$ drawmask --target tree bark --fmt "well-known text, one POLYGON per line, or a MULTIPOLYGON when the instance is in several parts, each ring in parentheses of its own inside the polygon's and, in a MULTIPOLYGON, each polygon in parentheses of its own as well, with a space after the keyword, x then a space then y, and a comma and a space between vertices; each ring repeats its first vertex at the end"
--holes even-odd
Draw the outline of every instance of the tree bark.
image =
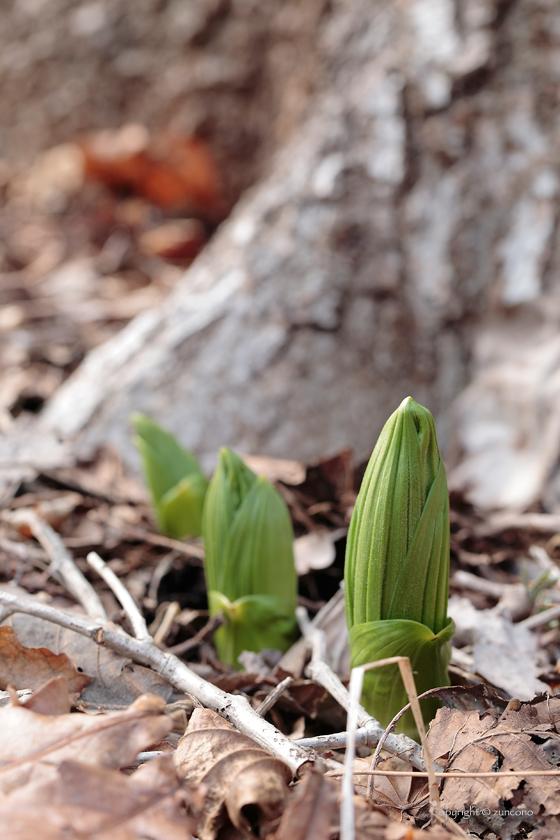
MULTIPOLYGON (((556 296, 560 250, 558 240, 559 29, 552 0, 334 0, 327 4, 309 1, 296 4, 267 3, 267 45, 290 42, 285 33, 305 28, 306 39, 293 37, 295 66, 308 68, 314 86, 307 92, 301 73, 292 72, 286 89, 276 82, 269 104, 259 87, 259 102, 271 130, 260 141, 269 150, 258 177, 162 307, 143 314, 88 358, 48 404, 32 433, 70 442, 76 454, 110 442, 132 461, 128 413, 143 410, 171 429, 209 465, 220 446, 307 460, 353 446, 358 458, 368 454, 386 417, 408 393, 434 412, 449 459, 462 466, 453 480, 484 505, 530 504, 543 489, 558 449, 552 420, 549 445, 530 493, 478 493, 495 446, 492 436, 473 442, 471 419, 481 392, 493 395, 484 417, 509 453, 518 452, 516 400, 497 398, 492 383, 471 389, 451 412, 452 402, 468 383, 504 361, 491 346, 495 323, 533 323, 519 338, 530 346, 550 313, 547 306, 532 318, 526 314, 541 295, 556 296)), ((519 478, 522 461, 513 457, 510 467, 519 478)), ((552 412, 555 393, 548 391, 545 411, 552 412)))

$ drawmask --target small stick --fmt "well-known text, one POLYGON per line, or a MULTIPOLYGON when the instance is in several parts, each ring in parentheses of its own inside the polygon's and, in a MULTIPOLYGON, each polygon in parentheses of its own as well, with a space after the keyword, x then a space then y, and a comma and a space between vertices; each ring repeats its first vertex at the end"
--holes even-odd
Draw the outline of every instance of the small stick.
POLYGON ((295 775, 304 764, 315 762, 316 756, 299 746, 284 735, 273 725, 257 714, 246 697, 229 694, 203 679, 188 668, 186 664, 173 655, 158 648, 150 638, 142 640, 134 638, 109 622, 102 622, 67 613, 40 602, 0 590, 0 605, 5 606, 10 613, 19 612, 35 616, 72 630, 138 663, 149 667, 166 679, 178 690, 196 698, 205 706, 217 712, 242 733, 254 739, 262 748, 284 761, 295 775))
MULTIPOLYGON (((560 776, 560 769, 554 770, 510 770, 498 772, 490 771, 473 772, 451 771, 437 771, 433 774, 438 778, 444 779, 453 778, 498 778, 503 779, 504 776, 520 776, 524 777, 541 776, 560 776)), ((354 776, 389 776, 400 777, 429 778, 430 774, 427 772, 412 770, 393 771, 391 770, 379 770, 358 770, 354 772, 354 776)), ((337 770, 329 771, 328 776, 337 777, 343 775, 344 770, 337 770)))
POLYGON ((172 653, 177 656, 182 655, 192 649, 197 647, 214 633, 224 622, 224 618, 221 610, 207 622, 203 628, 194 636, 174 646, 167 648, 167 652, 172 653))
POLYGON ((353 765, 355 754, 355 736, 357 728, 364 673, 364 667, 352 669, 351 673, 349 695, 349 705, 347 723, 347 745, 344 764, 344 773, 341 788, 341 817, 340 834, 341 840, 355 840, 355 821, 353 797, 354 793, 353 776, 353 765))
POLYGON ((109 587, 121 605, 132 627, 135 637, 140 641, 151 639, 145 620, 129 592, 124 586, 120 580, 99 555, 95 552, 90 552, 86 558, 89 565, 96 571, 109 587))
POLYGON ((50 560, 49 570, 57 580, 62 580, 67 589, 84 609, 87 615, 107 621, 107 615, 102 603, 94 589, 76 565, 72 557, 63 544, 59 536, 50 525, 32 510, 19 509, 12 517, 15 522, 17 513, 17 522, 26 524, 47 554, 50 560))
POLYGON ((557 605, 535 614, 519 622, 518 624, 528 629, 532 629, 543 625, 553 620, 560 618, 560 606, 557 605))
POLYGON ((168 604, 160 624, 153 636, 154 643, 159 646, 163 645, 171 629, 173 622, 178 614, 181 612, 181 608, 178 602, 175 601, 168 604))
POLYGON ((256 712, 262 717, 268 712, 281 696, 294 681, 293 677, 289 676, 283 680, 274 688, 272 690, 262 702, 256 712))
POLYGON ((398 664, 402 680, 409 700, 409 704, 419 733, 425 758, 428 781, 428 787, 430 806, 430 812, 432 816, 432 821, 437 821, 444 825, 452 832, 464 837, 468 836, 460 827, 453 822, 443 818, 439 798, 439 788, 435 773, 435 767, 427 739, 424 723, 409 657, 403 656, 396 656, 380 660, 360 666, 363 671, 370 670, 390 664, 398 664))
MULTIPOLYGON (((338 703, 348 712, 350 704, 349 692, 338 677, 324 660, 324 654, 326 647, 326 638, 324 632, 314 627, 310 621, 306 610, 301 607, 297 607, 296 614, 302 634, 307 639, 312 651, 312 658, 307 670, 313 680, 325 688, 338 703)), ((425 770, 426 766, 421 746, 411 739, 404 735, 392 735, 387 738, 385 749, 389 752, 402 758, 418 769, 425 770)), ((362 706, 358 705, 358 729, 356 735, 364 745, 374 748, 385 730, 378 721, 370 715, 362 706)), ((346 744, 346 732, 341 734, 346 744)), ((305 738, 302 743, 307 745, 305 738)))

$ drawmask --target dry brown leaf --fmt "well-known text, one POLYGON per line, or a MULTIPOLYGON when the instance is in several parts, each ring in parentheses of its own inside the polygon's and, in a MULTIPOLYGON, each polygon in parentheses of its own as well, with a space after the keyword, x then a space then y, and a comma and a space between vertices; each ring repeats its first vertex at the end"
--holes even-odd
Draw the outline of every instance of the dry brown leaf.
POLYGON ((93 675, 80 696, 80 704, 87 708, 108 710, 127 709, 141 694, 156 694, 168 702, 173 694, 173 688, 169 682, 151 670, 96 644, 94 641, 73 631, 64 629, 44 620, 27 615, 17 614, 9 618, 6 623, 14 628, 21 642, 26 646, 45 645, 56 653, 64 652, 84 674, 93 675))
POLYGON ((267 825, 278 819, 284 808, 287 797, 287 783, 293 778, 290 769, 281 761, 271 756, 248 737, 238 732, 216 713, 205 709, 195 709, 186 732, 180 741, 175 756, 175 762, 179 774, 184 781, 191 784, 203 783, 208 790, 197 831, 200 840, 214 840, 222 827, 229 821, 239 831, 249 837, 264 837, 267 825))
POLYGON ((66 680, 63 676, 58 676, 51 679, 31 695, 22 702, 22 705, 38 714, 53 716, 69 713, 71 708, 71 701, 68 692, 66 680))
POLYGON ((273 836, 273 840, 328 840, 337 829, 339 820, 338 793, 336 785, 330 780, 324 777, 319 769, 311 769, 305 773, 303 779, 297 787, 295 796, 283 813, 278 829, 273 836))
POLYGON ((501 801, 512 800, 537 815, 541 808, 549 815, 560 814, 560 781, 559 777, 510 775, 510 771, 533 771, 553 769, 542 747, 531 739, 531 732, 535 733, 540 741, 546 740, 547 732, 556 737, 557 723, 560 719, 560 701, 549 697, 520 705, 518 709, 508 708, 498 720, 491 714, 481 714, 476 711, 465 712, 455 709, 440 709, 430 729, 429 742, 434 758, 448 757, 446 769, 470 772, 496 770, 495 778, 473 779, 445 779, 441 797, 442 808, 449 810, 461 810, 470 805, 483 809, 498 810, 501 801))
POLYGON ((355 810, 355 840, 456 840, 457 836, 440 826, 429 826, 420 830, 413 827, 408 823, 398 823, 391 820, 383 813, 360 796, 354 796, 355 810))
POLYGON ((18 689, 37 689, 54 676, 64 676, 70 694, 79 695, 90 682, 90 677, 83 673, 79 672, 76 666, 65 653, 55 654, 46 647, 32 648, 23 646, 12 628, 4 625, 0 627, 0 689, 5 690, 9 684, 18 689))
POLYGON ((221 198, 221 185, 217 170, 209 150, 204 141, 194 136, 182 137, 162 134, 152 139, 144 126, 136 124, 128 124, 117 130, 99 131, 82 140, 80 144, 85 157, 85 169, 86 177, 99 181, 112 188, 134 192, 164 210, 171 211, 190 205, 208 210, 214 210, 219 205, 221 198))
MULTIPOLYGON (((421 810, 425 809, 428 803, 428 788, 426 779, 412 776, 397 777, 393 776, 377 776, 359 775, 371 770, 371 760, 356 758, 354 762, 354 780, 356 793, 360 793, 381 809, 393 820, 400 822, 405 821, 412 822, 421 810)), ((410 765, 395 756, 377 764, 377 770, 410 770, 410 765)))
POLYGON ((62 763, 53 779, 30 784, 13 793, 0 803, 0 836, 14 840, 81 840, 86 837, 98 840, 144 840, 151 837, 160 840, 186 840, 191 836, 192 820, 186 816, 184 805, 186 796, 181 790, 171 757, 163 756, 146 764, 130 777, 103 767, 68 761, 62 763))
POLYGON ((172 729, 172 721, 164 712, 166 702, 154 696, 143 695, 126 711, 107 715, 67 714, 53 717, 37 713, 20 705, 0 708, 0 792, 6 793, 25 784, 50 778, 62 761, 77 760, 89 764, 99 764, 112 768, 127 767, 134 761, 138 753, 166 736, 172 729))

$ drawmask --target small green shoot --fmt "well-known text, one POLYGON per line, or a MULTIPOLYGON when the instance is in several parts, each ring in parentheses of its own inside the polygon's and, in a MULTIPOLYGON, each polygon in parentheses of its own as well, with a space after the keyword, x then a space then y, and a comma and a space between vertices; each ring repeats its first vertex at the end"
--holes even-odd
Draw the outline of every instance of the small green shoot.
POLYGON ((130 418, 136 433, 134 442, 141 455, 146 482, 151 494, 158 524, 161 532, 176 539, 201 535, 202 511, 208 483, 195 456, 179 444, 173 435, 162 428, 145 414, 136 413, 130 418))

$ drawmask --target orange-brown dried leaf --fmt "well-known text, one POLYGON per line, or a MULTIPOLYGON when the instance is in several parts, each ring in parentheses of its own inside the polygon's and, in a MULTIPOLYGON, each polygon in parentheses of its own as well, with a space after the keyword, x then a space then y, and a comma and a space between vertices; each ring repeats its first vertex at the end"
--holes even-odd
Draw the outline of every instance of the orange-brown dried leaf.
POLYGON ((79 695, 90 682, 90 677, 78 671, 76 666, 66 654, 56 654, 44 647, 32 648, 23 646, 12 628, 8 626, 0 626, 0 689, 5 690, 8 685, 12 685, 17 689, 37 689, 54 676, 64 676, 70 694, 79 695))
POLYGON ((170 699, 173 693, 173 688, 169 682, 152 670, 117 654, 109 649, 100 647, 91 639, 69 629, 61 628, 54 624, 33 616, 16 613, 7 620, 13 627, 22 643, 27 646, 34 646, 41 642, 55 652, 62 651, 68 655, 82 673, 91 675, 90 682, 80 695, 80 705, 89 709, 109 711, 126 709, 142 694, 156 694, 166 700, 170 699))
POLYGON ((62 763, 53 779, 29 784, 5 798, 0 804, 0 836, 16 840, 82 840, 86 837, 98 840, 144 840, 149 837, 159 840, 187 840, 191 836, 192 822, 185 812, 185 804, 188 794, 182 791, 170 757, 164 756, 147 763, 130 777, 103 767, 68 761, 62 763))
POLYGON ((181 779, 190 784, 205 784, 207 793, 197 829, 200 840, 214 840, 221 829, 230 824, 247 837, 264 837, 268 826, 281 816, 287 799, 287 785, 293 776, 290 769, 281 761, 271 756, 248 737, 240 733, 216 713, 205 709, 195 709, 186 732, 180 741, 175 756, 175 763, 181 779))
POLYGON ((63 676, 57 676, 48 681, 30 696, 23 701, 22 706, 39 714, 50 716, 55 716, 69 713, 71 708, 71 701, 68 692, 66 680, 63 676))
POLYGON ((178 210, 190 206, 205 210, 217 210, 221 201, 221 185, 219 176, 211 154, 203 140, 195 136, 180 137, 164 134, 151 138, 143 125, 129 124, 115 131, 107 130, 92 134, 82 140, 81 145, 84 154, 86 177, 99 181, 114 189, 130 191, 166 211, 178 210))
POLYGON ((310 769, 304 776, 293 799, 283 813, 278 829, 273 836, 273 840, 328 840, 337 830, 339 820, 338 791, 336 785, 330 780, 324 777, 319 769, 310 769))
POLYGON ((30 782, 52 777, 57 767, 64 761, 79 760, 84 763, 114 768, 130 766, 139 752, 168 735, 173 725, 171 719, 164 713, 165 703, 160 698, 152 697, 147 700, 142 696, 128 710, 107 715, 67 714, 55 717, 39 714, 22 706, 4 707, 0 709, 0 792, 5 793, 30 782))

